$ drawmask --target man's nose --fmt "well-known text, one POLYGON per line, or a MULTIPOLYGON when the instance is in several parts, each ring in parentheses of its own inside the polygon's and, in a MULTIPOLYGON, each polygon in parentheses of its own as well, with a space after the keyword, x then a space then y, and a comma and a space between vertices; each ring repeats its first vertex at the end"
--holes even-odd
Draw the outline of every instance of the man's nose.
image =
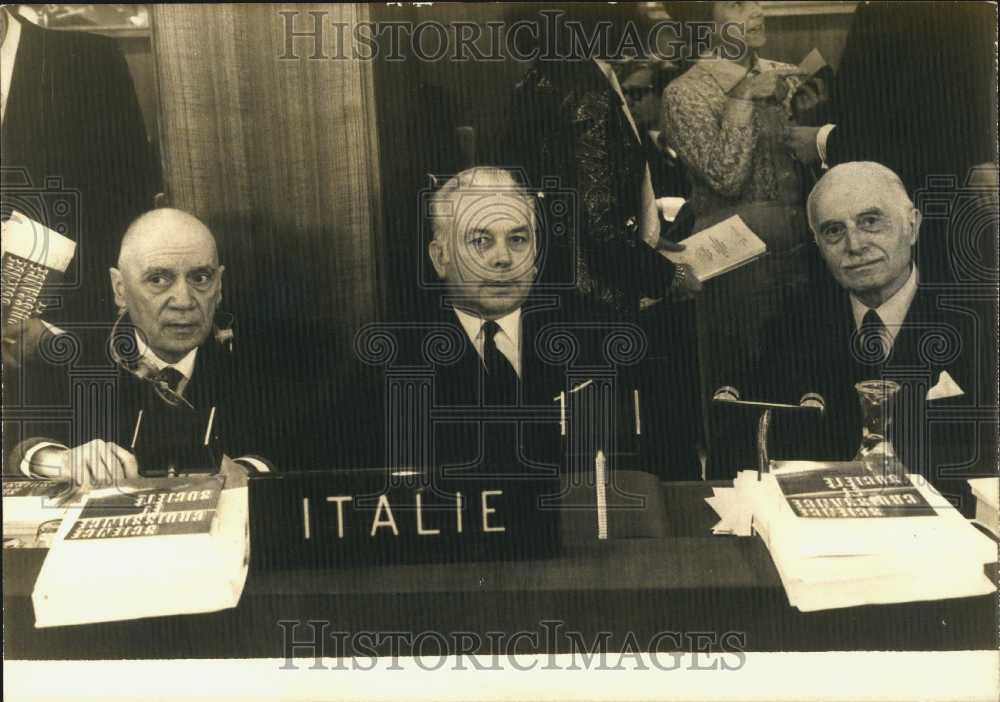
POLYGON ((513 258, 508 244, 504 241, 499 241, 493 248, 491 254, 490 265, 495 268, 509 268, 512 264, 513 258))
POLYGON ((863 235, 858 229, 853 226, 848 226, 845 238, 845 244, 847 252, 852 253, 859 253, 865 249, 867 244, 863 235))
POLYGON ((171 294, 168 303, 170 307, 181 309, 190 309, 196 306, 196 300, 186 280, 178 280, 171 290, 171 294))

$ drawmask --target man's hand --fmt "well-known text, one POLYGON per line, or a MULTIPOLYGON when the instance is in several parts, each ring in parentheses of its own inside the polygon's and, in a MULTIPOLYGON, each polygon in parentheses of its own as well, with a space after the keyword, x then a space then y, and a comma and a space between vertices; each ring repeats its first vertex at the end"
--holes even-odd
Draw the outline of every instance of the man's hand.
POLYGON ((85 488, 97 488, 113 486, 125 480, 139 477, 138 466, 135 456, 128 451, 111 442, 96 439, 71 449, 42 449, 39 456, 32 458, 32 471, 46 476, 72 480, 75 484, 85 488))
POLYGON ((48 332, 41 320, 37 318, 30 318, 24 321, 8 324, 4 324, 2 336, 2 357, 4 365, 15 369, 34 355, 44 335, 48 332))
POLYGON ((817 144, 817 135, 820 128, 816 127, 793 126, 788 130, 786 144, 797 160, 804 164, 809 164, 819 161, 820 157, 817 144))
POLYGON ((659 251, 680 252, 685 250, 685 245, 671 240, 661 236, 655 248, 659 251))
POLYGON ((793 113, 799 124, 808 125, 815 124, 816 120, 815 116, 821 109, 825 109, 830 100, 825 80, 818 77, 814 77, 797 88, 791 102, 793 113))

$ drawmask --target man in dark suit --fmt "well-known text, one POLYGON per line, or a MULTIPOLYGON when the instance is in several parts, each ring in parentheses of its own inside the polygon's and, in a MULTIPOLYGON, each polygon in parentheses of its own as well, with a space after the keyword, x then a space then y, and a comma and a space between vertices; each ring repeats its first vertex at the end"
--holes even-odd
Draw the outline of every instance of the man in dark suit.
POLYGON ((967 513, 972 509, 966 478, 995 470, 996 344, 992 320, 983 299, 961 287, 925 285, 911 253, 920 233, 921 213, 913 206, 899 177, 886 167, 869 161, 834 166, 818 183, 808 199, 809 220, 818 247, 834 280, 799 306, 772 334, 773 347, 766 353, 755 398, 795 403, 806 392, 819 392, 827 402, 823 419, 775 417, 772 458, 848 459, 856 455, 862 442, 860 398, 854 386, 865 380, 892 380, 901 386, 891 403, 893 414, 888 437, 909 473, 924 476, 967 513))
MULTIPOLYGON (((414 368, 411 376, 394 371, 395 378, 416 384, 426 377, 430 387, 422 395, 426 406, 410 408, 398 425, 408 431, 387 437, 387 445, 419 435, 432 438, 424 454, 411 456, 452 473, 466 471, 550 475, 560 468, 563 437, 581 434, 610 454, 622 448, 611 439, 611 429, 623 418, 619 408, 603 403, 602 392, 619 397, 624 394, 616 366, 637 360, 645 346, 635 325, 568 317, 557 293, 534 286, 540 264, 536 202, 508 170, 480 166, 465 171, 448 180, 429 200, 433 236, 427 248, 433 268, 442 283, 438 303, 420 321, 392 327, 398 340, 413 334, 395 361, 395 368, 414 368), (587 402, 604 421, 597 429, 578 428, 571 416, 587 402), (628 351, 604 344, 614 335, 628 351), (562 395, 589 380, 593 382, 572 395, 562 395)), ((401 395, 388 389, 387 400, 391 403, 401 395)), ((389 416, 397 412, 390 403, 389 416)))
POLYGON ((22 368, 20 408, 36 408, 32 418, 8 429, 24 438, 12 452, 7 469, 33 477, 70 478, 81 485, 101 485, 136 476, 195 471, 214 472, 223 452, 258 469, 267 467, 261 460, 241 455, 259 447, 264 429, 256 396, 260 388, 251 369, 237 367, 232 348, 232 331, 219 328, 217 307, 221 299, 223 266, 219 265, 214 237, 197 218, 175 209, 159 209, 141 216, 129 227, 123 239, 117 267, 110 269, 113 296, 120 313, 112 325, 68 325, 64 333, 48 336, 35 360, 22 368))
MULTIPOLYGON (((0 12, 2 67, 0 136, 4 162, 1 175, 0 215, 5 221, 14 209, 73 239, 78 244, 74 260, 47 300, 46 319, 54 324, 98 322, 111 303, 104 273, 108 262, 114 260, 121 234, 132 220, 151 207, 159 187, 159 170, 152 153, 127 64, 112 38, 73 31, 57 31, 40 28, 2 8, 0 12)), ((26 325, 27 344, 36 341, 43 327, 36 321, 26 325)), ((5 332, 5 357, 9 345, 5 332)))

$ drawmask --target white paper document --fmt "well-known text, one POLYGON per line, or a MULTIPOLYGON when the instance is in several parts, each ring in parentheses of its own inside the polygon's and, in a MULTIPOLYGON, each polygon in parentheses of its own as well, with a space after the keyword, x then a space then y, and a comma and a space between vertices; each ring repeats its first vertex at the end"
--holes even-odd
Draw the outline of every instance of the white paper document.
POLYGON ((667 251, 661 253, 675 264, 689 264, 698 280, 704 282, 748 263, 765 254, 766 245, 746 224, 737 214, 719 223, 694 234, 681 242, 686 248, 681 252, 667 251))

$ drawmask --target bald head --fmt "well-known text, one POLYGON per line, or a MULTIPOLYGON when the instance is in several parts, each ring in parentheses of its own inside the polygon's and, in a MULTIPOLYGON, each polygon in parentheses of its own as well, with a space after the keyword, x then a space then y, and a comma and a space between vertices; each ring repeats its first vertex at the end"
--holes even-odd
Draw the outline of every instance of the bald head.
POLYGON ((131 224, 122 240, 117 267, 109 269, 116 305, 127 313, 146 345, 164 361, 174 363, 205 341, 212 327, 217 306, 221 298, 221 281, 224 268, 219 265, 215 239, 206 226, 194 216, 176 209, 165 208, 152 211, 141 216, 131 224))
POLYGON ((903 182, 895 172, 883 165, 875 162, 849 162, 832 167, 816 184, 807 198, 807 214, 810 227, 815 233, 818 222, 816 218, 817 204, 830 195, 831 189, 838 193, 846 188, 853 191, 868 191, 881 193, 902 208, 908 210, 914 207, 903 182))
POLYGON ((145 213, 133 221, 124 234, 120 247, 118 259, 118 267, 140 260, 151 251, 167 247, 191 247, 209 249, 217 266, 217 251, 214 237, 206 226, 198 219, 189 213, 174 208, 161 208, 145 213))
POLYGON ((841 286, 870 308, 877 308, 898 292, 909 278, 912 268, 912 248, 917 241, 921 219, 919 211, 913 206, 901 181, 896 174, 884 166, 871 162, 857 162, 838 165, 823 176, 810 194, 807 205, 810 225, 818 248, 832 274, 841 286))

